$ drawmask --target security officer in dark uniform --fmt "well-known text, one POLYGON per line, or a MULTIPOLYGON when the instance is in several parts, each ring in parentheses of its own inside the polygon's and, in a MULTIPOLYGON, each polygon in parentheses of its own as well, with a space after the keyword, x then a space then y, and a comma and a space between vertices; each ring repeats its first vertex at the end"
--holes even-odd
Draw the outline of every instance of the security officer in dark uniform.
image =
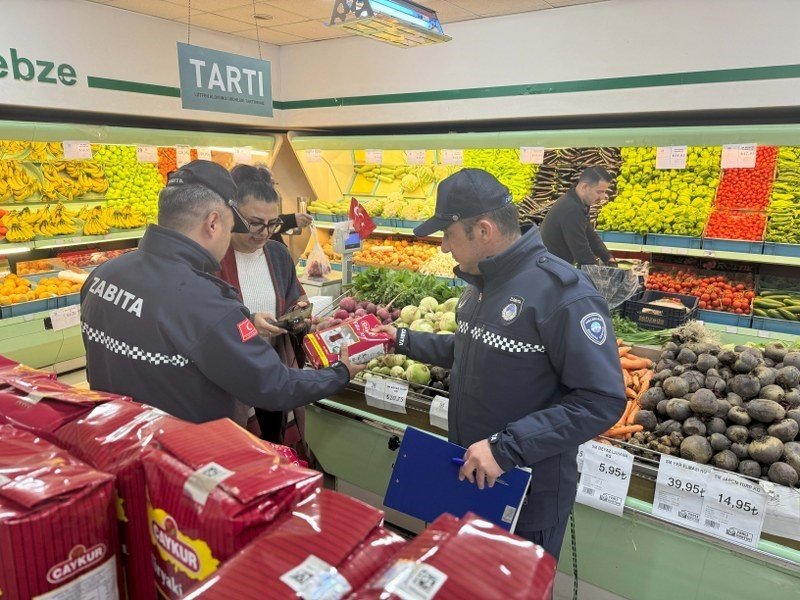
POLYGON ((341 391, 360 367, 350 364, 344 351, 341 362, 320 371, 296 370, 284 366, 270 344, 258 334, 267 323, 257 314, 254 319, 240 301, 236 290, 216 276, 233 232, 246 233, 250 225, 234 207, 235 185, 225 168, 210 161, 194 161, 173 173, 159 197, 159 225, 150 225, 136 252, 127 253, 96 268, 81 290, 81 328, 87 355, 87 375, 91 388, 127 395, 194 423, 233 416, 235 398, 249 405, 276 411, 289 410, 341 391))
POLYGON ((426 236, 443 229, 442 251, 451 253, 460 266, 454 272, 469 283, 460 298, 457 310, 458 331, 451 337, 388 327, 383 329, 397 336, 397 352, 417 360, 452 369, 450 379, 449 440, 468 448, 460 475, 482 488, 515 466, 532 467, 532 489, 518 521, 516 533, 535 542, 557 558, 576 493, 578 446, 612 427, 624 410, 626 397, 608 305, 583 273, 546 251, 536 226, 521 237, 516 210, 508 190, 486 171, 467 168, 440 182, 435 215, 415 230, 416 236, 426 236))

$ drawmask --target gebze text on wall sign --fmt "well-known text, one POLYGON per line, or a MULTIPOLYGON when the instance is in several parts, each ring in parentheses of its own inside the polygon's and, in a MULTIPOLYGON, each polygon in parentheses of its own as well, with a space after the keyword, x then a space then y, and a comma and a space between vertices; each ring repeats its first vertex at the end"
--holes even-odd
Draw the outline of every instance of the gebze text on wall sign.
POLYGON ((182 107, 186 109, 222 112, 271 117, 273 113, 271 87, 271 62, 209 49, 178 42, 178 56, 182 107))

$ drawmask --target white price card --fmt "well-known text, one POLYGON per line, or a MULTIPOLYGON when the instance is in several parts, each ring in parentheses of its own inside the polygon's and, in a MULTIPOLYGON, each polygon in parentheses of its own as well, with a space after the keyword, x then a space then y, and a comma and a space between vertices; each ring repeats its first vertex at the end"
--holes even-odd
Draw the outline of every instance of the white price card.
POLYGON ((322 151, 319 149, 307 149, 305 152, 306 161, 309 163, 318 163, 322 162, 322 151))
POLYGON ((705 532, 727 541, 756 549, 760 538, 765 516, 768 496, 766 492, 756 483, 734 474, 714 470, 709 478, 703 505, 699 528, 705 532))
POLYGON ((438 395, 433 398, 429 414, 429 420, 431 426, 448 431, 448 418, 449 398, 438 395))
POLYGON ((715 252, 710 250, 704 250, 703 253, 704 256, 709 257, 713 257, 715 256, 715 252))
POLYGON ((735 326, 726 326, 725 329, 726 333, 729 333, 734 334, 738 333, 738 328, 735 326))
POLYGON ((656 169, 685 169, 687 160, 687 146, 668 146, 657 148, 656 165, 656 169))
POLYGON ((53 330, 58 331, 66 329, 80 324, 80 305, 74 305, 50 311, 49 315, 51 320, 53 330))
POLYGON ((663 455, 659 464, 653 506, 653 515, 683 526, 695 529, 700 522, 703 503, 711 470, 709 467, 683 459, 663 455))
POLYGON ((406 150, 406 160, 409 165, 424 165, 426 162, 426 150, 422 149, 417 149, 413 150, 406 150))
POLYGON ((757 337, 762 338, 771 338, 772 336, 771 332, 764 330, 758 330, 757 335, 757 337))
POLYGON ((198 147, 197 150, 198 160, 203 160, 212 161, 212 152, 210 148, 206 147, 198 147))
POLYGON ((190 146, 186 145, 176 145, 176 163, 178 168, 191 162, 191 153, 190 146))
POLYGON ((158 156, 157 147, 153 145, 137 145, 136 149, 137 161, 140 163, 158 163, 158 156))
POLYGON ((746 144, 736 144, 722 145, 721 167, 724 169, 737 168, 754 168, 756 163, 757 144, 752 143, 746 144))
POLYGON ((689 254, 689 249, 687 248, 675 248, 675 253, 679 255, 683 255, 685 256, 689 254))
POLYGON ((722 146, 721 161, 721 169, 739 168, 739 144, 727 144, 722 146))
POLYGON ((523 164, 531 164, 542 165, 544 158, 544 147, 520 147, 520 162, 523 164))
POLYGON ((800 490, 780 485, 767 481, 759 481, 760 485, 768 495, 766 513, 763 528, 763 532, 800 541, 800 490))
POLYGON ((368 164, 383 164, 383 151, 380 149, 366 149, 365 152, 365 162, 368 164))
POLYGON ((576 501, 591 507, 620 516, 622 516, 632 473, 633 463, 633 455, 622 449, 594 442, 590 442, 585 448, 580 480, 578 486, 576 501))
POLYGON ((463 149, 441 149, 441 160, 442 164, 449 165, 463 165, 463 149))
POLYGON ((578 447, 578 453, 576 458, 577 462, 577 471, 580 473, 582 470, 584 458, 588 447, 592 442, 586 442, 578 447))
POLYGON ((372 407, 384 410, 406 414, 406 399, 408 391, 408 384, 405 382, 392 380, 379 377, 372 377, 366 381, 365 392, 367 404, 372 407))
POLYGON ((69 160, 91 160, 93 155, 90 141, 68 141, 66 140, 62 142, 64 159, 69 160))
POLYGON ((234 163, 239 164, 251 165, 253 161, 252 152, 252 147, 249 146, 245 147, 234 147, 234 163))

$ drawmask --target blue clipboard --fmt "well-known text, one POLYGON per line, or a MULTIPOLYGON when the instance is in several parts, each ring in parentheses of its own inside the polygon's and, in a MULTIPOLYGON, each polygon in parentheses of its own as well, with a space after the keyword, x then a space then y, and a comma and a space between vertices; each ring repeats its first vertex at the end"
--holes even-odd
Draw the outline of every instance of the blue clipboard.
POLYGON ((516 468, 503 474, 491 488, 486 487, 482 490, 468 481, 459 481, 458 475, 465 449, 431 434, 412 428, 407 428, 400 446, 389 486, 384 499, 385 506, 430 523, 444 513, 449 513, 459 518, 468 512, 472 512, 509 531, 513 532, 531 480, 531 472, 526 469, 516 468))

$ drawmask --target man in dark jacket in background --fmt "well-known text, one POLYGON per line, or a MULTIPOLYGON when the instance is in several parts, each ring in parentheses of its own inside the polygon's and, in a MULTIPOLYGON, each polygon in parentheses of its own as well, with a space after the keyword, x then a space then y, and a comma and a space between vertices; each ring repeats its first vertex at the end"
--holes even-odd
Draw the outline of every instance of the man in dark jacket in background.
POLYGON ((614 264, 613 258, 595 230, 589 218, 589 208, 606 198, 613 177, 603 167, 588 167, 581 175, 577 184, 558 200, 548 212, 541 226, 541 235, 546 248, 553 254, 569 263, 578 265, 597 264, 598 260, 606 264, 614 264))
POLYGON ((610 428, 622 414, 626 400, 616 344, 608 307, 587 276, 546 251, 536 227, 521 237, 517 213, 508 189, 485 171, 467 168, 442 181, 438 189, 435 215, 414 231, 422 237, 443 229, 442 251, 453 255, 459 266, 455 273, 470 284, 461 295, 457 310, 457 333, 445 336, 388 327, 380 328, 397 337, 397 354, 451 369, 448 417, 449 440, 467 448, 460 476, 479 486, 492 486, 499 475, 517 466, 532 468, 532 488, 519 517, 516 533, 540 545, 557 559, 576 492, 578 446, 610 428))

